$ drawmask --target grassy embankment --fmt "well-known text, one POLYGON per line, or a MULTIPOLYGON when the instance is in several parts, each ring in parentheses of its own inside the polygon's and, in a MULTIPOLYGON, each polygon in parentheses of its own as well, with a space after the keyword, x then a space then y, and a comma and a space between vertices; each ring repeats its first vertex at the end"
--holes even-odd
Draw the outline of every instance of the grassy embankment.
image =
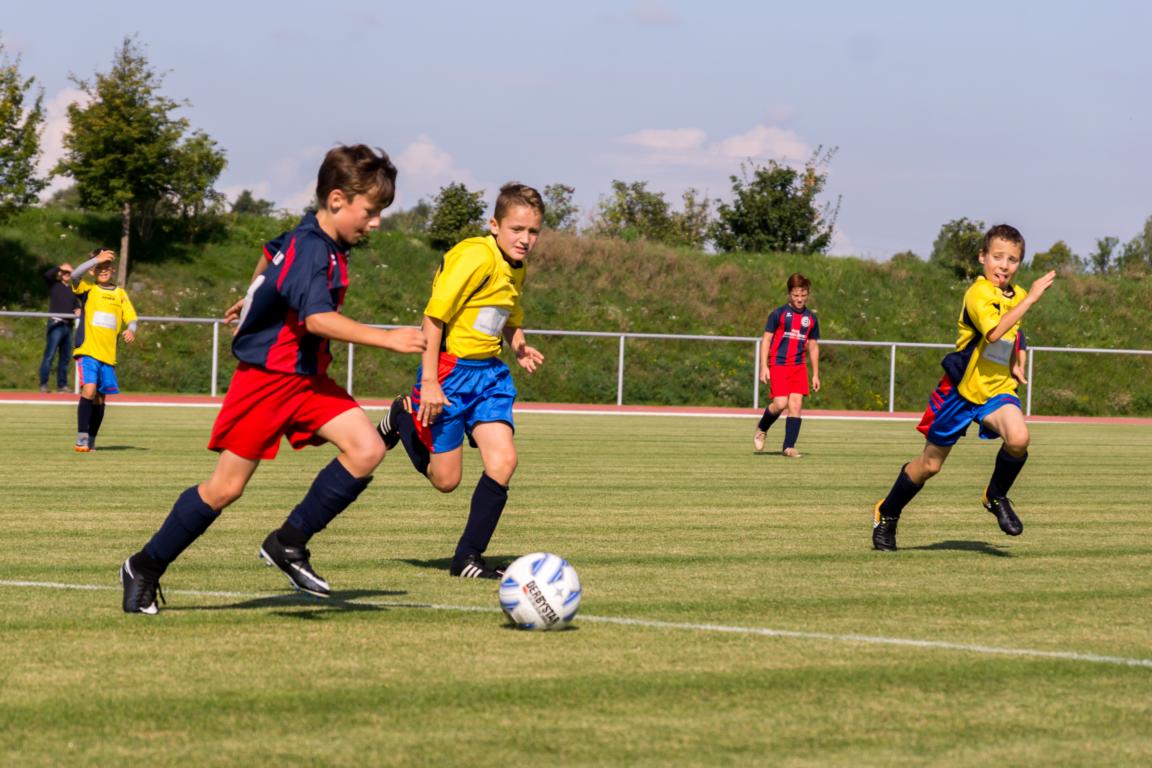
MULTIPOLYGON (((710 255, 658 246, 547 233, 532 258, 525 301, 528 328, 758 337, 768 310, 784 301, 784 280, 791 271, 804 271, 815 283, 811 304, 820 316, 824 340, 951 342, 964 283, 931 264, 916 262, 877 263, 853 258, 782 255, 710 255)), ((285 221, 244 217, 230 221, 207 243, 192 246, 158 237, 150 246, 136 248, 128 290, 143 316, 216 317, 243 292, 263 242, 281 231, 285 221)), ((1149 349, 1152 326, 1152 282, 1139 276, 1065 276, 1029 314, 1025 324, 1033 346, 1149 349)), ((625 403, 747 406, 752 402, 753 344, 631 340, 627 342, 625 403)), ((1033 411, 1042 414, 1152 415, 1152 357, 1040 353, 1036 360, 1033 411)), ((33 210, 0 227, 0 256, 8 282, 0 290, 0 305, 9 310, 44 310, 45 300, 38 272, 62 260, 78 262, 95 243, 118 243, 118 222, 114 217, 55 210, 33 210)), ((439 255, 418 239, 395 233, 379 233, 355 252, 346 312, 353 318, 376 323, 417 323, 439 255)), ((210 378, 211 327, 151 323, 143 325, 137 345, 123 348, 120 375, 126 391, 207 392, 210 378)), ((617 340, 538 336, 533 341, 549 359, 537 377, 517 376, 523 400, 605 403, 615 402, 617 340)), ((809 398, 810 408, 887 409, 888 349, 824 345, 821 350, 822 392, 809 398)), ((0 319, 0 389, 33 389, 42 344, 42 320, 0 319)), ((355 392, 366 397, 386 397, 409 385, 416 361, 369 350, 357 350, 355 392)), ((918 410, 938 377, 939 350, 901 351, 897 357, 897 410, 918 410)), ((334 375, 344 381, 345 351, 337 348, 334 375)), ((224 388, 232 365, 225 354, 219 385, 224 388)), ((1027 287, 1034 276, 1025 268, 1018 280, 1027 287)))

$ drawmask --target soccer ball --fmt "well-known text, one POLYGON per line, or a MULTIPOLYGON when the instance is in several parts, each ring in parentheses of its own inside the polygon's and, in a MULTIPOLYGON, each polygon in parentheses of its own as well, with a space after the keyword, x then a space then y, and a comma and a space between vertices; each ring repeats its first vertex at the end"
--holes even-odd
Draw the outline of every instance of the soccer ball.
POLYGON ((575 569, 564 559, 554 554, 539 552, 520 557, 506 568, 499 590, 500 606, 512 622, 520 629, 537 630, 550 630, 563 628, 571 622, 578 610, 582 592, 580 582, 575 569))

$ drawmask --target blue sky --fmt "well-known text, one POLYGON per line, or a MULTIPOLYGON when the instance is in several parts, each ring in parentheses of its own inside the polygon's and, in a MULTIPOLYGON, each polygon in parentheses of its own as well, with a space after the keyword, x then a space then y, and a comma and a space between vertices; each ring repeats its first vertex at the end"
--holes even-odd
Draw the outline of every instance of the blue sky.
POLYGON ((346 2, 323 3, 203 0, 179 4, 125 0, 102 4, 68 1, 8 4, 0 21, 0 40, 44 89, 52 117, 45 134, 46 163, 57 155, 65 105, 77 95, 69 74, 85 78, 107 69, 124 35, 136 35, 155 69, 166 72, 165 95, 190 102, 183 115, 218 141, 230 161, 217 186, 232 197, 245 187, 285 208, 305 205, 320 158, 335 143, 365 142, 388 149, 400 169, 398 206, 407 207, 453 180, 492 192, 505 180, 571 184, 586 216, 615 179, 647 182, 677 204, 685 187, 723 198, 742 161, 803 160, 818 146, 839 148, 829 168, 827 195, 843 197, 833 253, 881 259, 908 248, 926 257, 942 223, 960 217, 1017 224, 1035 252, 1062 238, 1083 256, 1106 234, 1131 239, 1152 212, 1149 77, 1152 73, 1152 5, 1126 0, 1101 0, 1092 4, 970 0, 962 5, 888 1, 801 3, 682 0, 586 0, 580 3, 346 2))

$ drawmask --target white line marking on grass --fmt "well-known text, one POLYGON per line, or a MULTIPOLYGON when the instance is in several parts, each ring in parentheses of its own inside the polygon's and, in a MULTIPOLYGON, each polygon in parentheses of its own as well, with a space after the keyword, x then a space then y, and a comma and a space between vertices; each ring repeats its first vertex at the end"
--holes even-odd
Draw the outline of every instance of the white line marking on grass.
MULTIPOLYGON (((902 646, 928 650, 944 650, 978 654, 1048 659, 1136 667, 1152 669, 1152 660, 1066 651, 1048 651, 1036 649, 1003 647, 942 641, 850 634, 838 634, 716 624, 688 623, 580 614, 578 621, 657 629, 712 633, 720 633, 857 644, 902 646)), ((354 600, 352 604, 386 607, 477 613, 500 613, 499 608, 396 601, 354 600)), ((5 580, 0 580, 0 587, 33 588, 90 591, 116 591, 120 586, 5 580)), ((254 593, 196 590, 167 590, 167 594, 238 599, 255 599, 299 597, 299 593, 254 593)), ((317 605, 323 604, 323 600, 317 599, 317 605)))

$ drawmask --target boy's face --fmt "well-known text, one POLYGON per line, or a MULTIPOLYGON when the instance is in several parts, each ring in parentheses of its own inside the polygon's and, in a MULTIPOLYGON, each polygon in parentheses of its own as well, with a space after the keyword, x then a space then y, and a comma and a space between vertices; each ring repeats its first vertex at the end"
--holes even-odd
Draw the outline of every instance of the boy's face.
POLYGON ((980 251, 979 260, 983 268, 985 277, 999 288, 1004 289, 1010 287, 1012 279, 1022 263, 1022 254, 1020 245, 1001 238, 993 238, 987 251, 980 251))
POLYGON ((112 279, 114 272, 114 267, 113 262, 109 261, 108 262, 100 263, 93 268, 93 276, 98 285, 107 285, 112 279))
POLYGON ((490 230, 502 252, 511 258, 518 261, 524 259, 537 242, 542 227, 542 214, 531 206, 515 205, 509 208, 502 219, 498 221, 494 218, 489 221, 490 230))
POLYGON ((332 225, 339 240, 348 245, 354 245, 372 231, 378 229, 383 208, 372 194, 358 194, 349 198, 340 190, 334 190, 329 196, 327 211, 330 213, 332 225))
POLYGON ((809 290, 805 288, 801 288, 797 287, 790 290, 789 295, 789 302, 792 307, 797 310, 802 310, 805 306, 809 294, 809 290))

